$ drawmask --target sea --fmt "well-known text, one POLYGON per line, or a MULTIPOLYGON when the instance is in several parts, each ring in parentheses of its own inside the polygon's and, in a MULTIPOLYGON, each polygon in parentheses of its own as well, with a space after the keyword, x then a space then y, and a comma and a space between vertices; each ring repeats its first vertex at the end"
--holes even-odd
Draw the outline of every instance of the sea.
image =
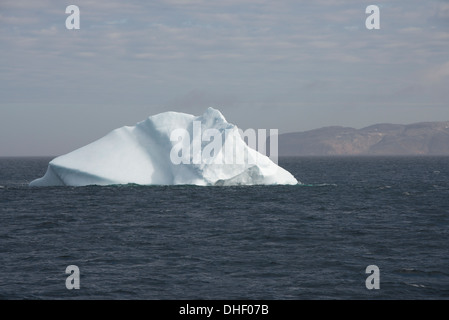
POLYGON ((279 159, 279 165, 291 172, 302 183, 294 186, 150 186, 128 185, 74 187, 28 187, 29 182, 44 175, 50 158, 0 158, 0 300, 54 300, 58 299, 115 300, 345 300, 436 300, 449 299, 449 157, 284 157, 279 159))

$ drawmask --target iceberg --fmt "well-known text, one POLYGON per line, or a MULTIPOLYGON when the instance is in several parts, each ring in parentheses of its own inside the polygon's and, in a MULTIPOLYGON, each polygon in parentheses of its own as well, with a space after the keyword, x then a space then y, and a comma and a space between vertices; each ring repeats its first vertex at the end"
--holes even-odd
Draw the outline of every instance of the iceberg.
POLYGON ((29 186, 74 186, 127 184, 150 185, 199 185, 203 186, 218 185, 244 185, 299 184, 297 180, 291 173, 277 165, 270 158, 247 145, 235 125, 227 122, 221 112, 209 107, 203 115, 198 116, 177 112, 166 112, 151 116, 133 126, 125 126, 114 130, 103 137, 85 146, 50 161, 44 176, 31 182, 29 186))

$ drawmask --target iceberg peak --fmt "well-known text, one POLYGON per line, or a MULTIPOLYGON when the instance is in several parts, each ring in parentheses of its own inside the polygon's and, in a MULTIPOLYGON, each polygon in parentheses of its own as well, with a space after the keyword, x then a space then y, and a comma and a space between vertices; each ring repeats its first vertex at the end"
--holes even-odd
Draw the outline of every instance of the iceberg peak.
POLYGON ((114 130, 105 136, 83 147, 51 160, 44 176, 31 182, 29 186, 76 186, 122 184, 161 185, 191 184, 196 185, 236 185, 271 184, 297 184, 298 182, 293 175, 273 162, 266 156, 247 146, 235 125, 228 123, 223 115, 219 110, 210 107, 200 116, 170 111, 151 116, 133 126, 125 126, 114 130))
POLYGON ((208 107, 203 116, 203 117, 208 118, 212 118, 219 119, 225 122, 226 122, 226 120, 222 113, 217 109, 211 108, 213 107, 208 107))

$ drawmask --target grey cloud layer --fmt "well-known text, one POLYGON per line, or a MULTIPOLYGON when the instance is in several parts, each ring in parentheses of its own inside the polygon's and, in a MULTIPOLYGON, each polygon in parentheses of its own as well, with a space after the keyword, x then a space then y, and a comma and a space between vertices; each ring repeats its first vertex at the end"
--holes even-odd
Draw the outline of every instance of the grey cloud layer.
MULTIPOLYGON (((449 76, 449 3, 445 1, 402 0, 378 2, 381 12, 381 30, 369 31, 364 28, 366 6, 372 1, 335 1, 331 0, 307 1, 201 1, 98 1, 88 0, 72 1, 81 9, 81 30, 65 30, 65 6, 58 1, 4 1, 0 4, 0 56, 2 77, 0 81, 1 111, 0 130, 9 130, 17 115, 13 108, 22 103, 31 114, 37 113, 36 104, 42 114, 48 114, 50 105, 58 105, 62 110, 57 117, 71 114, 73 105, 100 122, 100 129, 108 129, 119 123, 124 124, 167 109, 196 113, 207 104, 214 104, 239 125, 245 127, 277 127, 281 132, 311 129, 319 126, 337 124, 358 127, 377 122, 406 122, 441 119, 447 111, 449 76)), ((34 131, 48 137, 51 121, 60 120, 42 116, 43 125, 34 131)), ((0 142, 0 154, 9 152, 4 137, 0 142)), ((81 116, 71 130, 83 125, 81 116)), ((68 134, 70 141, 78 143, 73 133, 68 134)))

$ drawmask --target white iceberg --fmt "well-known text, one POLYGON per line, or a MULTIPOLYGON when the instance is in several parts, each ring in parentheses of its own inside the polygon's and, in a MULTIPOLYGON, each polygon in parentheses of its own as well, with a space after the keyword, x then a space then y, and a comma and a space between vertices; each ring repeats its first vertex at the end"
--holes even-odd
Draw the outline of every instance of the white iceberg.
POLYGON ((247 146, 239 134, 236 126, 227 122, 221 113, 217 109, 209 108, 202 116, 196 117, 185 113, 167 112, 152 116, 134 126, 125 126, 114 130, 102 138, 67 154, 57 157, 50 162, 44 176, 31 182, 29 186, 74 186, 128 184, 151 185, 245 185, 268 184, 299 184, 292 174, 277 165, 268 157, 247 146), (216 133, 213 140, 210 132, 216 133), (210 133, 205 139, 204 133, 210 133))

